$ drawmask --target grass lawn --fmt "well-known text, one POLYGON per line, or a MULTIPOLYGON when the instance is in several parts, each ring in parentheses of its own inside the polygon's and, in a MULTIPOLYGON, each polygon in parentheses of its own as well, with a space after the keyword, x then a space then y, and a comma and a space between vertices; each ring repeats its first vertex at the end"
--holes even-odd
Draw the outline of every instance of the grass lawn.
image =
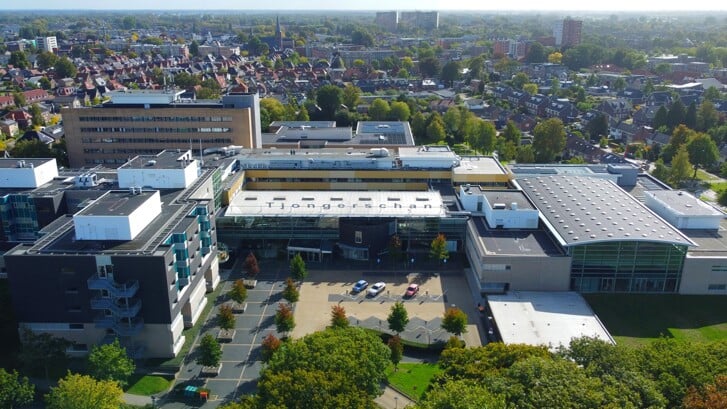
POLYGON ((727 297, 723 296, 646 295, 641 294, 586 294, 584 296, 608 330, 618 343, 634 345, 644 344, 661 336, 704 342, 727 339, 727 297))
POLYGON ((126 392, 133 395, 150 396, 167 390, 171 384, 172 380, 166 378, 161 376, 143 375, 135 375, 130 379, 129 384, 131 385, 126 392))
POLYGON ((427 363, 400 363, 396 372, 392 364, 386 371, 387 378, 390 384, 399 390, 415 400, 420 400, 433 377, 442 371, 437 364, 427 363))

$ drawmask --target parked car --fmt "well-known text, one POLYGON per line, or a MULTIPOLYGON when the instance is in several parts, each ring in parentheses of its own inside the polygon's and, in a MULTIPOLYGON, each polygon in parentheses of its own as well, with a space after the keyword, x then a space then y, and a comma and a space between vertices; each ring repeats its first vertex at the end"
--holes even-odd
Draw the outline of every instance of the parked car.
POLYGON ((376 282, 370 289, 369 287, 368 294, 369 296, 374 297, 384 290, 385 286, 385 282, 376 282))
POLYGON ((352 289, 352 293, 358 293, 362 291, 368 287, 368 282, 362 279, 355 283, 352 289))
POLYGON ((405 298, 410 298, 417 294, 419 290, 419 285, 417 284, 410 284, 407 288, 405 292, 405 298))

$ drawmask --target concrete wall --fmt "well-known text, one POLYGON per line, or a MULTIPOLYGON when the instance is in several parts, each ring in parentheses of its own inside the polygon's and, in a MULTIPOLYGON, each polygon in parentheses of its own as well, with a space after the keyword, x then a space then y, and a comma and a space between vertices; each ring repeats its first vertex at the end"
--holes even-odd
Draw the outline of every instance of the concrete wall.
POLYGON ((727 258, 721 257, 705 257, 693 256, 688 254, 684 262, 681 283, 679 289, 679 294, 727 294, 727 258))

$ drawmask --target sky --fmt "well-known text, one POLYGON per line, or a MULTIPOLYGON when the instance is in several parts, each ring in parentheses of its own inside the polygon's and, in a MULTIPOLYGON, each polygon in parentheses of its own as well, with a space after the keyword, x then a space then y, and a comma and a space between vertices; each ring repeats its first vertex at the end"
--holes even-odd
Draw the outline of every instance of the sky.
POLYGON ((121 2, 106 0, 36 0, 29 2, 1 0, 0 10, 20 10, 24 9, 43 10, 69 9, 76 10, 92 9, 97 10, 119 10, 122 4, 124 10, 210 10, 370 10, 384 11, 393 10, 394 4, 396 10, 440 10, 523 11, 608 11, 612 12, 623 11, 697 11, 710 10, 727 11, 727 7, 721 1, 708 1, 688 2, 661 0, 612 0, 604 1, 582 0, 515 1, 479 0, 398 0, 394 2, 387 0, 346 1, 336 0, 285 0, 278 2, 271 2, 248 0, 216 0, 212 2, 202 2, 198 0, 126 0, 121 2), (200 5, 207 6, 201 9, 200 5))

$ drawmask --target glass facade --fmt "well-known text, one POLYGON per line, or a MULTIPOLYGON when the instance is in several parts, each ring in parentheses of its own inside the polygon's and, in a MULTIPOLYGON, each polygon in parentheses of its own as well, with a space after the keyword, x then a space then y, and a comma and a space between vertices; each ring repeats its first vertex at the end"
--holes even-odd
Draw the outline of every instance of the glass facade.
POLYGON ((637 292, 673 293, 678 290, 684 261, 687 250, 687 246, 664 243, 629 241, 617 241, 580 245, 569 248, 569 252, 572 257, 571 274, 571 289, 580 292, 637 292))
POLYGON ((18 240, 32 240, 36 239, 39 228, 35 206, 33 198, 28 195, 9 194, 0 198, 0 217, 2 220, 3 233, 6 238, 13 241, 18 240))

